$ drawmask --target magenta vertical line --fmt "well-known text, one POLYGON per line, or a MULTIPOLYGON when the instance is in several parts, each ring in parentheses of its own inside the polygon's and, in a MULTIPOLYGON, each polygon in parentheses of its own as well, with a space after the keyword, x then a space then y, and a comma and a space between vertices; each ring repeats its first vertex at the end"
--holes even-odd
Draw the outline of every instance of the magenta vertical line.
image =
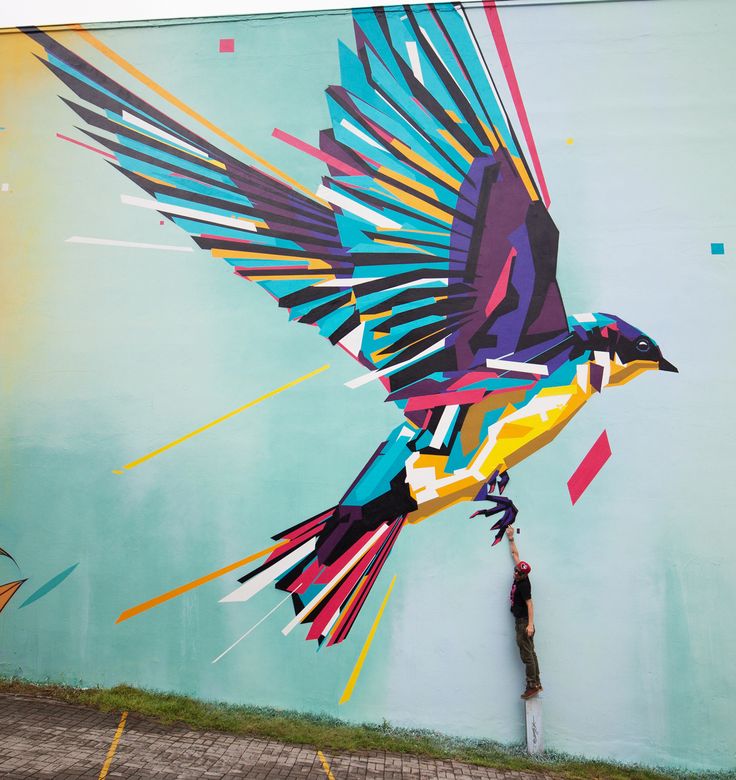
POLYGON ((504 73, 530 154, 545 206, 549 206, 550 198, 530 125, 502 27, 495 0, 491 0, 484 6, 494 42, 503 68, 504 73))

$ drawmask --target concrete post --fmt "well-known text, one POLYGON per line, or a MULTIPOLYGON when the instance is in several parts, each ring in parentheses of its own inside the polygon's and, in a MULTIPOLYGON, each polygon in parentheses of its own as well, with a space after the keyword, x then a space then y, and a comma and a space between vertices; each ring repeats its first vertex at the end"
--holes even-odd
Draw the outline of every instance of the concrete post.
POLYGON ((537 696, 533 698, 525 700, 526 733, 527 747, 528 753, 532 755, 539 754, 544 751, 544 745, 542 723, 542 700, 537 696))

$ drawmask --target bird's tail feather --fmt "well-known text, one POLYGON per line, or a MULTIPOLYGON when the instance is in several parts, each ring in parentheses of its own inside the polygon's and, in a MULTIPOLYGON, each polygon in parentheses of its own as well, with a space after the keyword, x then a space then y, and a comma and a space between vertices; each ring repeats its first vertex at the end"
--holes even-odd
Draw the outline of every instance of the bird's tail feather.
POLYGON ((287 635, 297 624, 310 624, 306 638, 316 640, 320 646, 326 641, 329 646, 343 641, 348 635, 378 576, 404 524, 405 515, 396 516, 365 532, 352 542, 343 552, 328 563, 321 558, 317 543, 320 536, 334 518, 339 507, 333 507, 274 536, 274 540, 283 542, 262 565, 240 578, 241 586, 221 601, 245 601, 271 583, 278 589, 291 593, 296 616, 282 631, 287 635))

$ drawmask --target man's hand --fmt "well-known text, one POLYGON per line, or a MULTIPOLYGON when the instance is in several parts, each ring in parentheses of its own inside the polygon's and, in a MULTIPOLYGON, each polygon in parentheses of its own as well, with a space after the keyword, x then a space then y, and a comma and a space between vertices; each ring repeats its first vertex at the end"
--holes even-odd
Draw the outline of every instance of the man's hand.
POLYGON ((533 637, 535 630, 533 623, 529 623, 526 628, 526 633, 529 638, 533 637))
POLYGON ((514 540, 515 530, 512 526, 508 526, 506 530, 506 535, 509 541, 513 541, 514 540))

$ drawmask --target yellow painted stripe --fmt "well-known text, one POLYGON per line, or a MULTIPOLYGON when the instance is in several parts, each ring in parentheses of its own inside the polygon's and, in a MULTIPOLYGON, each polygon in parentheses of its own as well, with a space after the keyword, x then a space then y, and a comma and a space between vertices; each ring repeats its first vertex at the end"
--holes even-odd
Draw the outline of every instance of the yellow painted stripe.
POLYGON ((166 181, 143 173, 139 171, 132 171, 137 175, 155 183, 169 187, 175 187, 177 186, 166 181))
POLYGON ((217 570, 142 603, 123 611, 115 622, 119 623, 196 588, 210 581, 271 553, 290 541, 286 539, 276 544, 217 570))
POLYGON ((449 117, 453 121, 456 123, 461 123, 462 121, 460 118, 454 111, 446 109, 446 113, 449 117))
POLYGON ((408 146, 397 139, 393 139, 390 144, 402 153, 416 165, 421 170, 427 170, 446 183, 453 189, 459 189, 461 184, 458 180, 450 176, 443 170, 428 161, 415 152, 408 146))
POLYGON ((412 249, 420 253, 423 253, 428 255, 432 255, 433 253, 425 249, 419 247, 413 244, 403 242, 393 241, 385 239, 374 239, 375 243, 383 244, 400 248, 408 249, 412 249))
POLYGON ((107 753, 105 761, 99 775, 98 780, 104 780, 107 776, 108 772, 126 723, 128 712, 124 711, 121 716, 121 718, 116 731, 111 745, 107 753))
POLYGON ((274 274, 266 270, 254 270, 248 271, 246 279, 261 281, 275 281, 287 279, 290 280, 312 280, 313 282, 318 279, 322 280, 331 278, 334 279, 334 274, 328 273, 313 275, 296 272, 287 276, 274 274))
POLYGON ((375 635, 376 631, 393 588, 396 580, 396 575, 394 575, 368 635, 340 700, 339 704, 345 703, 351 698, 354 688, 375 635))
POLYGON ((532 201, 537 201, 539 197, 530 176, 524 163, 519 157, 512 155, 512 159, 517 170, 525 186, 532 201))
POLYGON ((437 193, 430 187, 420 183, 404 175, 390 169, 382 165, 378 170, 378 172, 404 184, 409 187, 437 201, 438 200, 437 193))
POLYGON ((500 144, 499 139, 500 136, 495 132, 495 126, 493 130, 490 128, 483 122, 479 120, 487 136, 491 143, 494 152, 498 149, 500 144))
POLYGON ((317 755, 321 762, 326 775, 329 780, 336 780, 332 772, 329 764, 322 751, 317 751, 317 755))
POLYGON ((474 159, 473 155, 469 152, 447 131, 443 129, 439 129, 439 133, 467 162, 472 163, 474 159))
POLYGON ((99 40, 91 33, 80 25, 71 25, 73 29, 88 43, 102 53, 128 73, 183 112, 200 123, 221 138, 227 141, 259 164, 308 196, 311 200, 315 200, 327 206, 326 202, 316 196, 308 189, 253 151, 246 147, 236 139, 218 127, 157 83, 99 40))
MULTIPOLYGON (((319 368, 263 395, 230 412, 159 448, 123 466, 124 470, 130 470, 158 455, 184 442, 224 421, 229 419, 243 411, 256 405, 294 386, 315 376, 329 368, 329 364, 325 364, 319 368)), ((121 473, 117 469, 114 473, 121 473)))
POLYGON ((407 192, 386 182, 382 182, 381 185, 385 190, 392 194, 403 203, 413 208, 420 213, 425 213, 448 224, 452 224, 453 218, 451 212, 440 204, 434 206, 407 192))
MULTIPOLYGON (((325 261, 316 257, 302 257, 296 258, 292 255, 285 255, 255 251, 233 250, 216 248, 211 250, 211 256, 219 258, 242 259, 251 259, 274 260, 290 263, 299 263, 303 264, 305 261, 309 264, 309 268, 322 269, 329 269, 332 267, 325 261)), ((298 272, 301 269, 299 265, 294 265, 294 270, 298 272)), ((268 272, 269 268, 264 266, 262 270, 268 272)))

